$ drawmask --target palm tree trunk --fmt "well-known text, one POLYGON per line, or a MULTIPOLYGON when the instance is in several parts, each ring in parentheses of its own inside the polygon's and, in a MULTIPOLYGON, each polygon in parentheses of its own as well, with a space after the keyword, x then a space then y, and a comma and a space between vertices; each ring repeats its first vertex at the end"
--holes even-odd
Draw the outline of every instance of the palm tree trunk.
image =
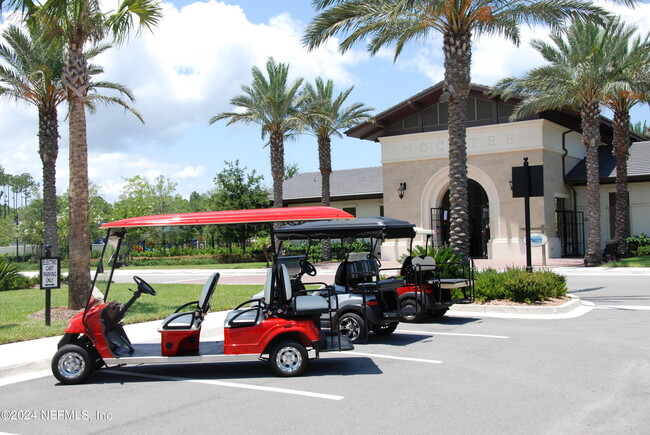
POLYGON ((443 49, 445 56, 445 90, 442 99, 448 98, 449 164, 450 222, 450 245, 464 260, 468 259, 470 245, 469 234, 467 160, 466 139, 466 111, 470 82, 471 46, 471 33, 446 33, 443 40, 443 49))
MULTIPOLYGON (((322 201, 322 206, 330 206, 330 177, 332 172, 331 163, 331 140, 328 134, 319 134, 318 139, 319 165, 322 181, 321 187, 322 201)), ((322 241, 322 246, 321 257, 323 261, 329 261, 331 258, 331 246, 329 238, 322 241)))
POLYGON ((87 65, 81 44, 70 44, 65 75, 68 102, 70 107, 69 116, 69 127, 70 143, 69 147, 70 195, 69 278, 69 294, 68 307, 74 309, 80 309, 84 307, 90 287, 90 249, 89 216, 88 169, 88 159, 84 99, 87 93, 89 81, 87 71, 87 65))
POLYGON ((43 212, 44 234, 44 244, 50 246, 52 255, 56 257, 59 253, 57 214, 56 181, 56 162, 58 155, 58 128, 57 111, 56 107, 46 108, 39 108, 39 154, 42 162, 43 172, 43 212))
POLYGON ((270 134, 270 151, 271 167, 273 182, 273 187, 274 207, 281 208, 283 207, 283 192, 284 170, 284 147, 283 145, 284 137, 282 133, 276 131, 270 134))
POLYGON ((614 116, 613 153, 616 160, 616 183, 615 238, 617 245, 617 255, 624 256, 627 252, 627 245, 626 240, 629 235, 629 207, 627 180, 627 162, 629 155, 629 130, 630 116, 628 111, 615 111, 614 116))
POLYGON ((587 194, 587 247, 584 262, 586 266, 597 266, 601 264, 601 255, 600 200, 598 147, 600 143, 599 118, 600 111, 598 103, 588 103, 581 106, 581 118, 583 134, 583 140, 586 150, 587 194))

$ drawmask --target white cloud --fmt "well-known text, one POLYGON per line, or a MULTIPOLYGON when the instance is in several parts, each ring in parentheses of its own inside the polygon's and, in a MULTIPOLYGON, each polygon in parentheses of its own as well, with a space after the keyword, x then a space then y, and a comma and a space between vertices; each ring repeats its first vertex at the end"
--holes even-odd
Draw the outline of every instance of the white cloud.
POLYGON ((109 147, 123 147, 145 141, 164 147, 172 146, 192 123, 207 123, 210 117, 219 112, 232 109, 229 99, 240 92, 240 85, 250 83, 250 71, 253 64, 262 68, 270 55, 278 61, 291 63, 290 73, 294 78, 301 76, 311 80, 319 74, 333 79, 341 86, 354 83, 354 79, 345 68, 368 56, 353 52, 341 57, 333 42, 309 53, 300 43, 303 25, 286 13, 273 17, 268 24, 253 24, 249 22, 241 8, 212 0, 206 3, 193 3, 180 9, 164 2, 164 18, 153 33, 144 33, 141 38, 131 40, 126 46, 108 51, 97 60, 105 67, 107 79, 125 84, 134 90, 137 100, 135 105, 145 118, 146 123, 143 127, 129 115, 124 116, 121 110, 102 109, 102 120, 91 120, 97 132, 93 145, 105 149, 109 147))
MULTIPOLYGON (((204 155, 189 159, 177 146, 195 125, 207 125, 210 117, 222 111, 233 110, 228 101, 241 91, 239 86, 249 83, 252 64, 262 68, 270 55, 280 62, 290 62, 290 75, 311 80, 318 75, 332 79, 340 86, 350 86, 357 80, 349 73, 349 67, 368 59, 366 53, 353 51, 341 57, 334 40, 310 53, 301 43, 303 24, 287 13, 272 17, 267 24, 254 24, 248 21, 241 7, 211 0, 207 2, 196 2, 179 9, 170 3, 163 3, 163 19, 153 33, 145 32, 139 37, 133 36, 124 46, 112 48, 93 60, 106 70, 101 79, 116 82, 129 87, 137 98, 133 106, 144 116, 146 124, 142 125, 135 117, 116 106, 99 108, 96 114, 88 115, 89 173, 92 180, 109 193, 120 186, 119 177, 130 177, 137 174, 157 175, 162 174, 175 180, 196 178, 208 172, 204 155), (120 162, 103 161, 107 152, 122 153, 120 162), (114 163, 113 172, 110 176, 105 169, 114 163), (139 156, 149 150, 149 157, 139 156)), ((35 111, 0 104, 0 161, 9 172, 28 171, 40 179, 40 163, 36 153, 31 158, 31 167, 18 163, 24 156, 16 152, 18 143, 28 154, 37 147, 36 136, 37 121, 35 111)), ((59 191, 65 190, 67 183, 67 167, 59 172, 59 191)), ((62 138, 60 145, 62 149, 67 147, 66 123, 60 115, 62 138)), ((224 122, 210 129, 226 128, 224 122)), ((65 113, 65 105, 59 111, 65 113)))
MULTIPOLYGON (((89 156, 89 176, 94 183, 98 185, 101 195, 107 198, 116 199, 125 183, 124 180, 137 175, 141 175, 151 180, 161 175, 175 182, 188 180, 195 181, 202 178, 206 171, 206 165, 191 166, 160 160, 155 155, 151 158, 140 156, 136 157, 127 152, 95 153, 89 156)), ((177 191, 187 197, 191 191, 186 189, 184 185, 179 185, 177 191)))

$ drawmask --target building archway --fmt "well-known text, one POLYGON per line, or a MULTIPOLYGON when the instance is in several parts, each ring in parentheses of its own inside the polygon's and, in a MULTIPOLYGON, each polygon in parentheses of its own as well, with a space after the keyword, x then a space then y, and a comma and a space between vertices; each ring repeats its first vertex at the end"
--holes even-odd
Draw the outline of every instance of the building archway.
MULTIPOLYGON (((488 242, 490 239, 489 202, 487 194, 480 184, 470 178, 468 181, 468 201, 469 223, 470 249, 469 255, 473 258, 487 258, 488 254, 488 242)), ((449 190, 447 189, 440 206, 442 213, 440 213, 441 217, 448 219, 448 212, 450 208, 449 190)), ((449 237, 449 225, 445 219, 440 223, 443 230, 441 236, 443 244, 447 244, 449 237)))
MULTIPOLYGON (((500 210, 499 193, 492 179, 483 171, 477 167, 468 164, 468 180, 477 184, 485 196, 486 201, 481 201, 482 205, 484 202, 485 211, 481 210, 477 218, 482 217, 482 213, 487 213, 486 217, 489 226, 484 238, 487 245, 487 251, 483 250, 485 255, 490 256, 492 242, 500 237, 500 210)), ((442 228, 436 228, 433 217, 434 210, 439 210, 442 217, 442 205, 449 188, 448 167, 445 167, 436 172, 429 180, 423 189, 420 206, 422 227, 436 230, 440 229, 440 237, 442 237, 442 228)))

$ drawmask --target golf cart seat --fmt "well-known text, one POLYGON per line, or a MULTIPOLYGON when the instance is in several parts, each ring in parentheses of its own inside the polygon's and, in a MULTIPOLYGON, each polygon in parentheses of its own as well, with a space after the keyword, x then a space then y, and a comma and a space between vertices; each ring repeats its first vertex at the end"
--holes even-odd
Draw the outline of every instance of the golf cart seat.
POLYGON ((180 307, 172 314, 164 320, 158 330, 161 334, 161 351, 163 356, 175 356, 183 352, 194 352, 198 351, 199 345, 201 326, 203 320, 210 308, 210 302, 221 274, 215 273, 209 277, 204 286, 198 301, 192 301, 180 307), (180 310, 193 306, 195 310, 182 312, 180 310))
POLYGON ((373 258, 353 261, 345 261, 340 264, 335 275, 335 285, 344 287, 351 292, 368 291, 392 291, 402 286, 405 282, 401 279, 391 279, 379 280, 379 266, 373 258))
MULTIPOLYGON (((260 299, 254 299, 242 303, 237 307, 228 313, 224 322, 224 328, 235 328, 255 325, 263 321, 265 317, 263 311, 261 301, 260 299)), ((271 300, 271 291, 273 279, 273 268, 267 268, 267 275, 262 300, 268 304, 271 300)))
MULTIPOLYGON (((290 306, 289 316, 300 316, 319 315, 329 311, 329 305, 326 299, 320 296, 310 295, 299 295, 293 296, 291 281, 288 269, 285 264, 278 264, 279 279, 277 284, 278 294, 278 299, 282 302, 286 302, 290 306)), ((270 298, 270 288, 268 292, 270 298)))
POLYGON ((288 301, 291 308, 291 311, 294 315, 301 316, 320 315, 329 312, 329 304, 327 300, 321 296, 317 295, 292 295, 292 288, 290 278, 287 267, 282 263, 280 266, 280 281, 278 287, 280 291, 284 290, 284 298, 288 301))
POLYGON ((179 330, 196 329, 200 328, 201 322, 210 309, 210 302, 220 276, 220 274, 216 272, 209 277, 204 286, 201 294, 199 300, 190 302, 180 307, 172 314, 165 319, 161 325, 160 329, 165 330, 179 330), (191 306, 195 306, 194 310, 181 312, 181 310, 191 306))

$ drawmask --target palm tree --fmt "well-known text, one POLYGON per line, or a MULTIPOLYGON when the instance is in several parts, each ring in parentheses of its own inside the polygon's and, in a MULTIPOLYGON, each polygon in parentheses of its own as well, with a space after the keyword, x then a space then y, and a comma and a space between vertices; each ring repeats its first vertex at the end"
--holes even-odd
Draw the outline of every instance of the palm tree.
MULTIPOLYGON (((324 10, 311 22, 302 41, 311 49, 323 44, 329 37, 339 34, 345 36, 338 47, 345 52, 358 41, 368 41, 367 49, 373 55, 386 45, 395 44, 395 59, 399 56, 405 44, 411 40, 424 39, 429 33, 438 32, 442 34, 445 72, 443 99, 448 101, 449 119, 448 124, 449 138, 450 244, 464 258, 469 257, 469 223, 467 187, 466 112, 470 81, 471 47, 472 37, 487 34, 497 34, 519 43, 519 23, 542 23, 555 28, 570 16, 582 18, 605 15, 604 11, 594 6, 591 1, 573 0, 321 0, 313 0, 317 10, 324 10)), ((634 0, 620 0, 616 3, 635 4, 634 0)))
POLYGON ((524 101, 516 107, 511 117, 512 120, 537 112, 563 108, 570 108, 580 113, 583 142, 586 150, 588 219, 587 226, 587 246, 584 265, 595 266, 601 264, 600 202, 598 148, 600 144, 600 105, 605 99, 607 89, 621 80, 623 71, 629 66, 623 56, 632 31, 617 20, 611 20, 604 26, 591 21, 575 20, 565 28, 551 34, 552 45, 537 39, 531 43, 550 64, 530 70, 523 78, 505 78, 494 86, 493 94, 506 98, 516 95, 526 95, 524 101))
POLYGON ((271 56, 267 61, 266 68, 268 79, 260 69, 254 66, 252 70, 253 81, 250 86, 242 84, 241 88, 244 94, 234 97, 229 101, 232 105, 242 108, 244 112, 222 112, 212 117, 208 123, 212 124, 222 119, 228 119, 227 125, 239 122, 246 124, 258 124, 261 128, 262 140, 269 136, 271 167, 273 182, 274 207, 283 207, 283 192, 282 185, 284 177, 284 140, 291 137, 303 128, 304 122, 299 107, 303 98, 299 91, 303 79, 299 78, 292 83, 288 84, 288 75, 289 65, 281 63, 277 64, 271 56))
POLYGON ((58 150, 58 105, 65 100, 65 90, 62 85, 61 80, 63 65, 63 48, 60 44, 55 46, 44 40, 42 29, 36 26, 31 27, 28 35, 16 26, 10 26, 2 33, 7 45, 0 45, 0 56, 6 63, 7 67, 0 67, 0 97, 27 102, 36 106, 39 114, 39 153, 43 168, 43 203, 44 237, 45 244, 52 246, 52 253, 58 256, 58 233, 56 213, 56 188, 55 179, 58 150))
MULTIPOLYGON (((630 111, 636 104, 648 101, 648 83, 650 83, 650 38, 647 34, 645 38, 637 37, 632 41, 622 40, 621 43, 625 43, 623 57, 615 61, 624 63, 628 66, 623 72, 623 77, 612 85, 605 97, 604 105, 614 112, 613 144, 613 151, 616 161, 616 191, 615 214, 615 227, 614 238, 617 244, 617 255, 622 256, 627 253, 627 245, 626 240, 629 235, 629 206, 627 180, 627 161, 629 156, 630 136, 630 111)), ((628 29, 632 32, 637 30, 634 26, 628 29)))
MULTIPOLYGON (((59 252, 56 189, 56 162, 58 155, 58 107, 66 98, 66 93, 61 79, 64 62, 64 52, 62 44, 52 44, 46 40, 41 27, 31 25, 28 35, 18 27, 12 24, 2 34, 8 45, 0 44, 0 56, 8 66, 0 66, 0 97, 26 102, 36 106, 39 114, 39 153, 43 168, 43 207, 44 243, 52 247, 52 254, 57 256, 59 252)), ((131 92, 121 85, 109 82, 91 82, 92 87, 91 91, 95 91, 99 88, 113 89, 133 100, 131 92)), ((141 115, 120 98, 94 94, 98 101, 106 103, 117 103, 133 113, 141 120, 141 115)), ((111 46, 105 44, 89 49, 87 57, 91 59, 111 46)), ((101 67, 90 65, 88 75, 93 76, 103 72, 101 67)), ((94 100, 89 100, 86 105, 92 112, 95 108, 94 100)))
MULTIPOLYGON (((334 97, 334 84, 332 80, 324 81, 321 77, 317 77, 313 86, 309 83, 305 84, 304 93, 305 97, 304 106, 307 128, 317 139, 318 145, 319 165, 322 181, 321 185, 322 197, 322 203, 325 207, 330 205, 330 176, 332 172, 331 161, 331 136, 342 137, 341 131, 349 128, 370 118, 369 114, 373 109, 357 102, 345 107, 343 105, 353 89, 353 86, 334 97)), ((326 260, 330 260, 329 241, 323 241, 322 258, 326 260)))
POLYGON ((637 122, 633 124, 630 124, 630 131, 646 139, 646 140, 650 139, 650 127, 645 120, 642 122, 640 121, 637 122))
POLYGON ((42 29, 33 25, 28 35, 17 26, 13 25, 7 28, 2 35, 7 44, 0 44, 0 57, 7 66, 0 66, 0 97, 33 104, 38 110, 39 126, 38 130, 39 150, 43 171, 43 216, 45 245, 51 245, 53 255, 58 256, 58 229, 56 215, 56 161, 58 154, 58 130, 57 107, 65 98, 65 92, 60 81, 63 67, 63 47, 60 45, 50 48, 49 42, 44 40, 42 29))
MULTIPOLYGON (((96 97, 88 94, 91 87, 87 52, 85 48, 90 44, 98 43, 109 37, 117 43, 124 42, 136 25, 133 20, 137 18, 137 30, 150 29, 157 24, 161 16, 160 4, 154 0, 122 0, 115 11, 104 13, 99 0, 47 0, 43 5, 36 8, 28 7, 29 16, 44 26, 47 34, 55 40, 61 40, 66 50, 63 81, 66 88, 66 97, 69 108, 68 114, 70 142, 69 149, 70 181, 69 186, 71 202, 70 206, 69 267, 69 307, 78 309, 84 306, 90 283, 90 258, 88 168, 88 152, 86 132, 86 103, 96 97)), ((14 5, 28 2, 26 0, 14 0, 14 5)))

